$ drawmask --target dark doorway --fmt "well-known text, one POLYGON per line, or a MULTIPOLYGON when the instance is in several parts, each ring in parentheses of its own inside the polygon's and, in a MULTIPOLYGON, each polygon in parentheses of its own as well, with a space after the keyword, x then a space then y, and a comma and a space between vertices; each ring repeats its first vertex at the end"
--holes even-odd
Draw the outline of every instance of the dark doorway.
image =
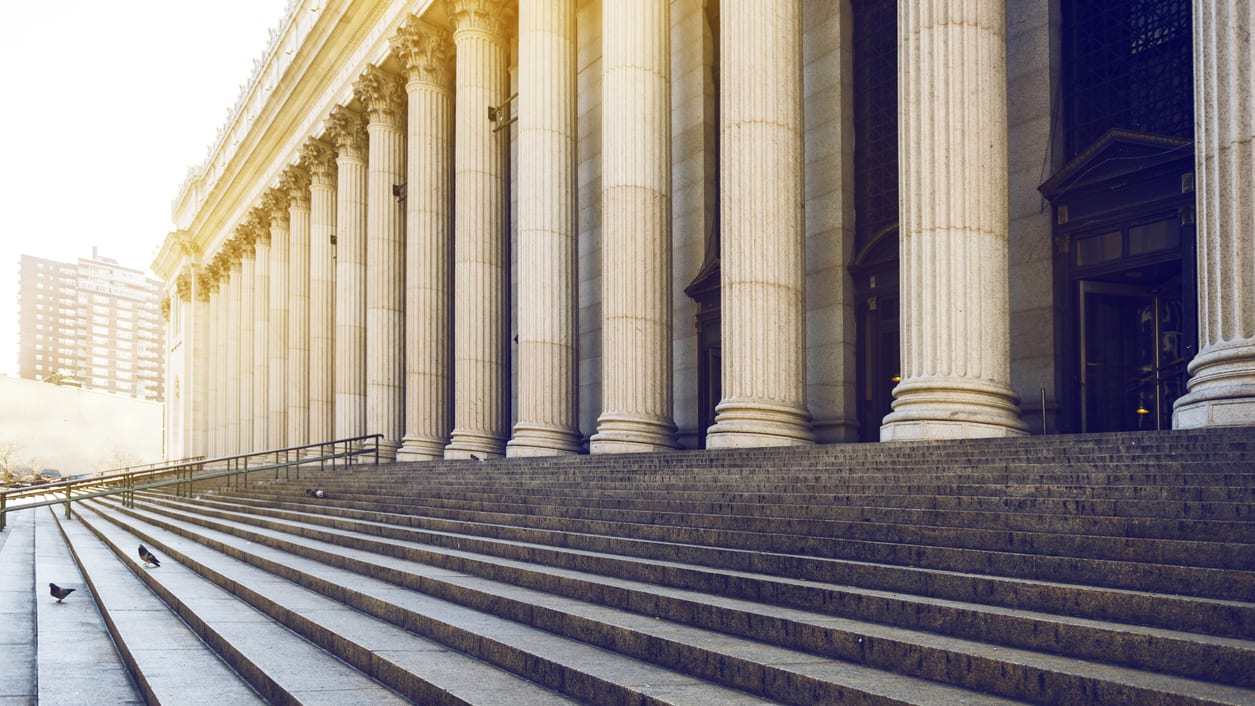
POLYGON ((1079 283, 1080 369, 1084 372, 1081 387, 1081 428, 1088 432, 1167 429, 1171 427, 1172 405, 1185 390, 1186 374, 1186 329, 1180 277, 1176 277, 1164 286, 1156 288, 1086 281, 1079 283))
POLYGON ((855 283, 858 331, 857 336, 857 410, 859 425, 859 440, 864 441, 879 441, 882 421, 892 410, 893 390, 901 378, 899 261, 896 227, 875 240, 865 252, 859 253, 850 269, 855 283))

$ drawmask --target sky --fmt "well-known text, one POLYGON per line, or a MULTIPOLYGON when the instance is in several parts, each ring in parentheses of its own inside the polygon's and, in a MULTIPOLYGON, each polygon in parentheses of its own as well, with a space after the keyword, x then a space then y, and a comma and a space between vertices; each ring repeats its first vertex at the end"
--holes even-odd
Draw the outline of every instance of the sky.
POLYGON ((172 227, 171 204, 190 167, 201 165, 213 140, 266 47, 271 29, 280 26, 288 0, 58 0, 0 0, 0 85, 5 98, 0 107, 0 133, 5 139, 0 154, 0 375, 17 376, 17 283, 21 254, 70 262, 93 252, 153 276, 149 266, 172 227))

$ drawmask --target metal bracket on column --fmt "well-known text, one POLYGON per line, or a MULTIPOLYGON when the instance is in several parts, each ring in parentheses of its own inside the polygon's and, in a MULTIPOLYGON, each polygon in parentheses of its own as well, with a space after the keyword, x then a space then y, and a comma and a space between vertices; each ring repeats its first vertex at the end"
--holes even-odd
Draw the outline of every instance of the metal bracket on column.
POLYGON ((498 106, 490 106, 488 109, 488 117, 489 121, 497 125, 491 129, 494 133, 504 129, 518 120, 517 115, 510 116, 510 105, 519 95, 515 93, 507 98, 505 102, 498 106))

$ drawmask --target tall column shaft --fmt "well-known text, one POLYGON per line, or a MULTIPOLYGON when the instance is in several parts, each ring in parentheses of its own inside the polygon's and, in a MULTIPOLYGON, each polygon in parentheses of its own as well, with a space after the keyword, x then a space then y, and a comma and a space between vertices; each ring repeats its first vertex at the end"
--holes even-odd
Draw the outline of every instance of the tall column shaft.
POLYGON ((1249 0, 1194 1, 1195 145, 1197 204, 1198 311, 1200 350, 1189 366, 1188 392, 1175 403, 1173 418, 1174 428, 1241 425, 1255 425, 1255 194, 1250 183, 1255 170, 1255 76, 1251 71, 1255 56, 1250 27, 1255 23, 1255 4, 1249 0))
POLYGON ((603 3, 603 157, 602 161, 603 409, 589 447, 593 454, 661 450, 674 447, 671 334, 671 106, 669 0, 603 3))
POLYGON ((267 352, 268 381, 267 448, 278 449, 288 447, 288 399, 289 389, 287 372, 289 349, 288 338, 291 300, 289 292, 290 226, 288 210, 289 202, 286 192, 276 190, 267 195, 266 202, 270 219, 269 304, 267 352))
POLYGON ((252 322, 253 326, 252 385, 253 404, 252 409, 253 428, 252 449, 257 451, 272 448, 270 444, 270 384, 269 337, 271 329, 270 319, 271 231, 263 221, 258 227, 255 251, 253 305, 252 322))
POLYGON ((812 442, 805 396, 805 290, 803 197, 802 4, 772 0, 747 0, 727 5, 721 12, 721 219, 722 399, 716 408, 716 420, 707 437, 708 448, 799 444, 812 442))
POLYGON ((331 242, 336 230, 337 203, 336 166, 331 147, 326 143, 315 140, 306 144, 302 152, 302 164, 310 175, 309 304, 309 441, 313 443, 335 439, 335 312, 336 300, 334 247, 331 242))
POLYGON ((219 455, 217 435, 218 416, 217 405, 221 380, 218 371, 218 362, 222 357, 219 350, 218 316, 220 283, 220 276, 217 270, 217 261, 212 261, 209 266, 205 277, 206 285, 202 291, 207 298, 205 306, 207 326, 205 366, 205 383, 203 392, 206 415, 205 447, 202 452, 210 458, 219 455))
POLYGON ((310 179, 306 169, 290 168, 285 173, 282 184, 289 199, 288 217, 289 225, 288 258, 286 267, 287 285, 287 354, 284 371, 286 382, 286 446, 298 446, 309 443, 310 393, 310 292, 311 288, 310 245, 311 220, 310 201, 310 179))
POLYGON ((902 382, 894 390, 893 412, 883 421, 881 440, 1023 435, 1024 431, 1010 384, 1007 176, 1007 128, 1004 0, 899 0, 899 78, 900 230, 902 382))
POLYGON ((576 71, 575 0, 521 0, 519 7, 518 266, 518 417, 507 450, 508 457, 577 453, 581 443, 577 414, 577 392, 576 147, 576 71))
POLYGON ((354 86, 356 97, 367 107, 369 144, 367 198, 367 290, 366 427, 369 432, 382 434, 380 453, 384 459, 394 460, 404 432, 404 380, 405 208, 400 189, 405 187, 405 89, 400 79, 371 65, 354 86))
POLYGON ((250 233, 242 244, 241 265, 239 281, 239 315, 232 323, 238 330, 238 345, 236 357, 238 369, 237 388, 237 413, 239 417, 236 453, 248 453, 258 450, 254 443, 254 414, 255 374, 256 370, 254 344, 255 335, 254 306, 256 291, 256 236, 250 233))
POLYGON ((406 354, 405 431, 398 457, 407 460, 429 460, 442 458, 451 428, 449 349, 451 271, 449 265, 452 246, 450 232, 453 165, 452 39, 442 30, 410 18, 393 39, 393 50, 407 70, 408 130, 407 146, 405 350, 406 354))
POLYGON ((187 388, 183 394, 191 396, 190 447, 187 451, 188 456, 206 456, 208 452, 208 435, 210 412, 207 392, 211 373, 208 369, 210 337, 209 277, 202 266, 193 278, 194 286, 189 307, 190 313, 192 358, 192 369, 188 375, 187 388))
POLYGON ((227 391, 223 413, 226 423, 225 451, 229 456, 242 452, 241 426, 242 418, 240 406, 241 364, 241 349, 244 327, 239 324, 243 319, 242 312, 243 287, 241 282, 243 270, 239 246, 236 242, 233 246, 234 253, 231 261, 228 288, 229 304, 223 323, 226 335, 227 347, 227 370, 226 379, 227 391))
POLYGON ((506 386, 509 363, 506 341, 506 280, 505 165, 507 132, 495 132, 487 118, 490 107, 501 106, 507 97, 507 40, 508 2, 501 0, 450 0, 448 7, 453 25, 456 50, 455 210, 454 295, 454 427, 445 457, 502 456, 507 430, 506 386))
POLYGON ((212 426, 213 432, 212 455, 216 457, 228 455, 226 412, 229 383, 228 361, 231 357, 231 349, 227 338, 226 319, 231 310, 229 289, 230 267, 228 260, 224 257, 215 257, 216 287, 212 297, 212 325, 213 351, 211 392, 213 417, 212 426))
POLYGON ((367 175, 365 126, 360 116, 345 110, 333 111, 333 136, 337 150, 336 280, 335 373, 335 438, 349 438, 366 434, 366 284, 367 175))

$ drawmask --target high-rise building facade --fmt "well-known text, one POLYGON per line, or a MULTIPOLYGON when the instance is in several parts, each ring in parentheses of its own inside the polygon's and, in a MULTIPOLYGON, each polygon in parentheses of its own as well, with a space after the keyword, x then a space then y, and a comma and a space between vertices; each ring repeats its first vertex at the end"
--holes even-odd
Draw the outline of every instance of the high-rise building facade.
POLYGON ((145 276, 142 271, 121 266, 116 260, 98 255, 94 247, 91 257, 69 263, 23 255, 20 262, 19 317, 19 375, 23 378, 41 380, 52 376, 91 389, 160 402, 164 397, 164 369, 161 282, 145 276))
POLYGON ((422 459, 1011 435, 1255 424, 1255 159, 1252 155, 1252 0, 423 0, 380 2, 294 0, 223 129, 176 199, 173 232, 154 264, 171 301, 170 380, 185 396, 168 414, 169 448, 178 455, 239 452, 376 432, 399 457, 422 459))

